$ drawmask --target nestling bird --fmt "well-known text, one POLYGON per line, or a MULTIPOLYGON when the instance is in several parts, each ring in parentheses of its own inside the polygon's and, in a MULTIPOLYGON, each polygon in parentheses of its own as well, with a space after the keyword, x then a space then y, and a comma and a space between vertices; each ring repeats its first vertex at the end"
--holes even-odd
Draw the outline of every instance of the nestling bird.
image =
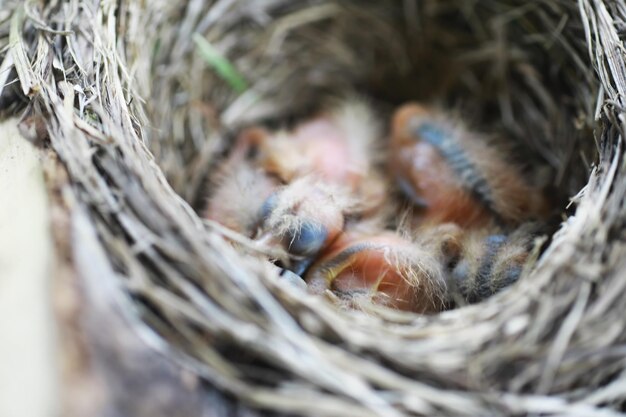
POLYGON ((525 263, 528 257, 531 246, 528 239, 524 237, 514 238, 499 234, 484 236, 474 234, 466 237, 461 248, 457 262, 453 264, 448 272, 448 295, 451 301, 458 305, 480 302, 516 282, 520 277, 525 263))
POLYGON ((270 245, 283 247, 292 257, 294 273, 302 274, 318 253, 334 240, 343 229, 347 217, 358 218, 373 216, 385 202, 386 190, 382 176, 375 166, 375 145, 380 136, 380 129, 369 107, 357 100, 348 100, 287 131, 270 132, 266 129, 255 127, 244 130, 237 138, 233 151, 219 168, 214 183, 214 188, 205 216, 217 221, 232 229, 270 245))
POLYGON ((358 99, 348 99, 309 120, 298 125, 291 131, 284 130, 273 133, 256 130, 258 149, 257 162, 266 172, 278 178, 285 184, 289 184, 298 178, 311 177, 320 182, 339 188, 347 189, 354 199, 359 201, 358 212, 363 213, 374 211, 383 203, 386 196, 386 185, 377 166, 379 155, 378 148, 381 136, 381 130, 371 108, 358 99))
POLYGON ((347 231, 341 235, 310 269, 305 277, 310 289, 317 294, 330 289, 345 300, 369 301, 394 308, 421 313, 431 313, 443 310, 445 295, 445 284, 442 265, 428 250, 390 231, 379 231, 374 234, 364 234, 357 231, 347 231))
POLYGON ((403 193, 419 208, 420 222, 435 223, 453 222, 465 227, 482 227, 492 224, 515 227, 525 221, 545 219, 550 211, 550 205, 542 190, 527 181, 520 168, 513 163, 504 149, 488 142, 485 138, 462 127, 444 114, 418 104, 412 103, 403 106, 395 112, 392 120, 389 167, 403 193))
POLYGON ((520 278, 523 268, 534 245, 534 239, 542 233, 542 223, 525 223, 509 234, 503 234, 501 230, 489 227, 464 229, 453 223, 448 223, 435 226, 426 226, 418 230, 420 244, 441 263, 447 291, 446 298, 450 305, 462 305, 482 301, 514 283, 520 278))
POLYGON ((281 185, 280 181, 273 177, 258 165, 256 158, 258 143, 261 131, 249 130, 239 135, 229 155, 218 168, 211 179, 212 191, 204 213, 204 217, 218 222, 232 230, 251 237, 256 230, 259 220, 259 215, 265 202, 281 185))

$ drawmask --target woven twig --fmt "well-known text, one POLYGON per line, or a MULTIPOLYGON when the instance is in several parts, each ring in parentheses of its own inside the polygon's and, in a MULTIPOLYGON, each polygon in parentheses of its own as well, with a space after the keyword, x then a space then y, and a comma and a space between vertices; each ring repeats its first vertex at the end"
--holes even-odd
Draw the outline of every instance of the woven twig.
MULTIPOLYGON (((119 308, 134 318, 134 330, 158 338, 155 346, 171 360, 252 408, 300 415, 367 416, 439 415, 556 415, 620 416, 626 404, 626 299, 622 295, 626 282, 624 235, 626 180, 623 158, 625 55, 622 39, 626 2, 606 1, 435 0, 394 2, 272 1, 107 2, 70 0, 41 6, 33 1, 11 3, 0 31, 4 69, 13 68, 0 98, 5 113, 25 112, 45 119, 52 148, 68 170, 83 223, 88 218, 112 272, 106 275, 124 289, 117 295, 119 308), (410 99, 433 101, 457 109, 477 126, 512 138, 532 156, 549 163, 556 174, 555 187, 564 195, 577 195, 565 221, 535 265, 516 286, 482 303, 430 317, 387 311, 375 315, 335 309, 328 301, 279 286, 271 272, 256 260, 233 249, 219 228, 202 221, 191 207, 202 201, 206 177, 238 127, 261 121, 269 124, 301 117, 332 96, 356 93, 395 104, 410 99), (250 87, 240 95, 205 63, 192 38, 199 33, 238 71, 250 87)), ((82 259, 79 274, 95 274, 82 259)), ((72 244, 82 248, 81 233, 75 233, 72 244)), ((75 256, 90 258, 84 249, 75 256)))

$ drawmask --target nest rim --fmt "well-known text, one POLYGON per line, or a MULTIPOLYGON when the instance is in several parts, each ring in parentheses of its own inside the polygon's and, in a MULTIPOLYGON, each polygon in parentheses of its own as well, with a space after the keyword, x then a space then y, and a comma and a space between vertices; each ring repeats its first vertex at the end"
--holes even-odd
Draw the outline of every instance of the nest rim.
MULTIPOLYGON (((37 22, 56 22, 64 13, 52 8, 25 7, 26 23, 19 18, 19 5, 14 10, 13 19, 11 55, 22 91, 31 100, 25 114, 44 117, 52 147, 67 166, 78 202, 90 215, 117 275, 135 275, 126 291, 138 292, 159 305, 166 320, 149 316, 145 321, 162 332, 161 337, 189 354, 183 365, 256 408, 307 415, 374 415, 532 413, 599 415, 607 404, 618 413, 626 400, 622 395, 607 401, 599 392, 623 379, 606 364, 593 371, 595 386, 586 386, 581 379, 591 369, 591 359, 578 370, 569 369, 570 361, 623 341, 619 336, 593 344, 604 304, 613 305, 612 318, 626 307, 609 294, 611 285, 620 289, 618 258, 602 274, 575 261, 578 239, 589 238, 581 247, 606 254, 608 249, 599 247, 610 226, 620 218, 622 124, 619 120, 620 85, 605 55, 590 53, 615 45, 616 28, 604 3, 580 0, 580 8, 537 1, 518 9, 505 0, 489 2, 488 12, 509 23, 530 10, 554 12, 551 7, 566 9, 571 20, 576 12, 580 21, 564 23, 559 35, 547 38, 566 51, 572 47, 567 30, 585 37, 581 47, 593 57, 598 93, 575 105, 569 116, 584 110, 579 122, 602 131, 598 165, 575 200, 578 205, 576 214, 569 217, 528 276, 518 284, 480 304, 425 317, 394 311, 379 310, 376 317, 352 311, 336 311, 325 301, 276 284, 269 272, 257 263, 242 259, 226 241, 234 236, 215 225, 202 222, 180 196, 190 200, 206 172, 193 173, 191 191, 172 171, 188 162, 197 169, 227 147, 230 135, 199 133, 198 114, 218 114, 227 130, 268 117, 261 96, 275 86, 260 77, 256 92, 234 96, 217 76, 200 71, 201 59, 188 56, 192 44, 184 31, 171 40, 174 46, 189 42, 164 57, 139 51, 135 32, 145 20, 157 22, 146 36, 158 37, 157 29, 175 17, 195 30, 205 28, 207 38, 227 49, 234 63, 250 71, 263 57, 259 72, 276 69, 276 43, 288 49, 291 45, 280 30, 252 20, 256 30, 269 37, 268 48, 243 55, 229 35, 234 21, 251 17, 216 4, 196 4, 207 12, 202 19, 195 18, 193 8, 146 9, 143 18, 133 22, 132 6, 125 4, 119 9, 85 0, 75 11, 94 26, 62 36, 77 37, 96 32, 104 40, 92 50, 102 61, 91 67, 80 61, 71 42, 49 54, 64 62, 78 64, 65 82, 46 70, 45 54, 35 55, 36 46, 59 34, 37 22), (156 61, 163 66, 183 56, 192 63, 188 82, 214 86, 209 90, 217 110, 204 108, 192 97, 186 110, 170 104, 159 111, 174 114, 199 106, 176 123, 157 125, 152 105, 128 99, 140 89, 153 97, 171 97, 184 84, 178 77, 155 76, 149 67, 156 61), (152 89, 134 78, 130 73, 153 74, 146 79, 164 81, 164 89, 152 89), (126 43, 126 56, 104 60, 119 40, 126 43), (200 342, 194 328, 199 325, 217 345, 210 349, 200 342), (106 28, 113 21, 124 21, 128 29, 117 35, 106 28), (236 353, 245 352, 263 364, 237 362, 236 353), (255 375, 265 367, 278 376, 276 380, 255 375), (123 252, 147 244, 134 259, 123 252), (99 91, 101 74, 108 74, 108 87, 99 91), (172 135, 171 143, 161 141, 161 134, 172 135), (578 287, 567 285, 574 274, 578 287), (188 153, 196 153, 198 157, 185 162, 188 153), (163 325, 183 327, 164 331, 163 325), (592 35, 604 34, 599 44, 592 35), (154 291, 160 284, 167 294, 154 291), (601 125, 594 120, 601 114, 601 125)), ((314 6, 313 18, 299 10, 300 3, 287 6, 278 1, 279 7, 268 6, 264 14, 291 28, 342 15, 333 1, 314 6)), ((275 104, 283 98, 272 96, 269 107, 288 115, 304 110, 303 103, 275 104)), ((330 81, 320 74, 323 91, 350 84, 342 76, 330 81)), ((372 2, 366 3, 375 19, 387 14, 372 2)), ((434 3, 430 1, 424 10, 445 15, 434 3)), ((540 120, 534 110, 521 120, 540 120)), ((589 81, 590 64, 579 80, 589 81)), ((316 95, 306 91, 302 103, 316 95)), ((555 103, 543 102, 549 113, 555 103)), ((590 86, 582 86, 580 91, 596 91, 590 86)), ((303 39, 314 35, 303 29, 303 39)), ((560 118, 554 129, 564 129, 560 118)), ((349 30, 341 36, 357 36, 349 30)), ((622 55, 610 57, 622 63, 622 55)))

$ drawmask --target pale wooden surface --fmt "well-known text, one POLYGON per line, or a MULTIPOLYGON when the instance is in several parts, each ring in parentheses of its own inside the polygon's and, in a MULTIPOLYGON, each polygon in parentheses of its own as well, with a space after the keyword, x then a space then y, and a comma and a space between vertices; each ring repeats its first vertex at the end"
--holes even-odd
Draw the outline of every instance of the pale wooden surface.
POLYGON ((48 203, 38 151, 19 134, 16 119, 0 122, 0 417, 35 417, 56 415, 56 357, 50 296, 53 247, 50 232, 48 203))

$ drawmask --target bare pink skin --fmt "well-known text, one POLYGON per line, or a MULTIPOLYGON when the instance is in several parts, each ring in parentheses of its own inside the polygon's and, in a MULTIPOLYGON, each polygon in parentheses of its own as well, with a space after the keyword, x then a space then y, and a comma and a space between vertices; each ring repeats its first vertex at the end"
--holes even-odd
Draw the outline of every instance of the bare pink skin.
POLYGON ((465 182, 452 169, 436 147, 420 138, 412 128, 426 120, 438 126, 449 127, 450 122, 443 119, 441 115, 419 104, 409 103, 398 109, 394 115, 392 123, 390 169, 398 178, 402 178, 412 188, 413 194, 423 201, 425 206, 420 212, 421 220, 425 223, 438 223, 453 222, 465 227, 484 227, 492 221, 496 213, 504 223, 514 225, 530 219, 544 219, 551 209, 543 192, 527 183, 517 167, 507 162, 498 149, 493 148, 468 132, 454 130, 458 136, 456 143, 465 159, 471 162, 479 176, 485 179, 494 206, 490 209, 468 191, 465 182))
POLYGON ((293 134, 293 139, 310 162, 310 170, 327 181, 343 185, 354 189, 361 177, 350 168, 351 155, 343 137, 345 133, 339 130, 331 120, 322 117, 314 119, 299 126, 293 134))
POLYGON ((324 247, 335 239, 343 229, 344 221, 343 206, 338 205, 326 187, 313 180, 308 181, 302 177, 314 174, 326 184, 342 185, 347 180, 350 186, 356 184, 356 180, 350 169, 346 167, 345 160, 349 155, 340 131, 327 118, 319 118, 303 124, 287 137, 282 137, 280 141, 264 129, 255 127, 246 129, 240 133, 230 154, 216 173, 225 179, 217 184, 204 216, 216 221, 231 229, 260 240, 269 245, 284 245, 289 243, 289 234, 282 235, 290 229, 289 224, 298 224, 292 219, 297 216, 303 221, 318 225, 326 231, 327 237, 324 247), (280 204, 272 209, 267 218, 260 218, 263 206, 271 195, 276 195, 280 204), (243 184, 231 180, 238 177, 244 177, 243 184), (239 200, 233 205, 233 198, 239 200), (276 210, 277 216, 271 216, 276 210))
POLYGON ((281 138, 271 135, 268 131, 261 142, 261 155, 258 163, 269 172, 279 177, 285 182, 291 182, 293 179, 309 175, 315 176, 328 183, 346 187, 354 191, 358 188, 360 181, 364 178, 364 173, 355 170, 356 162, 351 154, 344 132, 329 117, 321 116, 301 124, 292 132, 281 138))
POLYGON ((349 295, 353 293, 368 295, 371 301, 393 308, 420 313, 433 313, 441 310, 443 306, 438 300, 439 289, 435 279, 420 271, 413 271, 415 275, 406 273, 410 266, 402 263, 402 259, 394 256, 394 252, 403 251, 411 254, 415 249, 410 242, 390 232, 384 232, 375 236, 361 236, 344 233, 338 238, 311 269, 307 275, 306 280, 311 290, 320 293, 326 290, 330 290, 349 295))
POLYGON ((361 202, 359 209, 359 214, 368 215, 374 213, 384 205, 386 198, 387 185, 382 177, 373 169, 363 152, 353 152, 354 137, 349 138, 354 132, 345 131, 343 127, 329 115, 320 115, 299 125, 292 132, 272 135, 268 132, 261 142, 259 163, 266 171, 279 178, 285 183, 290 183, 298 178, 309 176, 319 179, 325 183, 344 188, 361 202))
MULTIPOLYGON (((270 245, 286 245, 284 225, 289 226, 289 216, 318 224, 327 231, 326 239, 318 252, 310 258, 315 260, 306 276, 311 288, 328 289, 341 293, 365 293, 373 302, 397 309, 425 313, 439 311, 442 307, 438 297, 439 289, 434 279, 421 269, 409 270, 411 265, 405 265, 403 256, 414 253, 412 243, 390 232, 383 232, 372 236, 345 230, 344 206, 338 203, 315 181, 300 181, 307 177, 317 178, 323 183, 344 188, 346 192, 362 196, 369 201, 384 201, 386 193, 385 184, 367 177, 370 173, 359 171, 363 164, 353 158, 345 134, 330 117, 320 116, 300 125, 291 132, 276 136, 261 128, 246 129, 239 136, 231 154, 222 169, 235 172, 242 166, 259 170, 255 182, 259 188, 258 196, 264 200, 273 194, 277 195, 276 204, 257 230, 250 235, 270 245), (347 250, 358 248, 329 273, 319 268, 347 250), (290 187, 296 184, 303 184, 304 189, 290 187)), ((207 212, 208 216, 235 229, 237 219, 228 216, 233 209, 222 209, 217 199, 207 212)), ((262 205, 262 201, 241 205, 241 210, 262 205)))

